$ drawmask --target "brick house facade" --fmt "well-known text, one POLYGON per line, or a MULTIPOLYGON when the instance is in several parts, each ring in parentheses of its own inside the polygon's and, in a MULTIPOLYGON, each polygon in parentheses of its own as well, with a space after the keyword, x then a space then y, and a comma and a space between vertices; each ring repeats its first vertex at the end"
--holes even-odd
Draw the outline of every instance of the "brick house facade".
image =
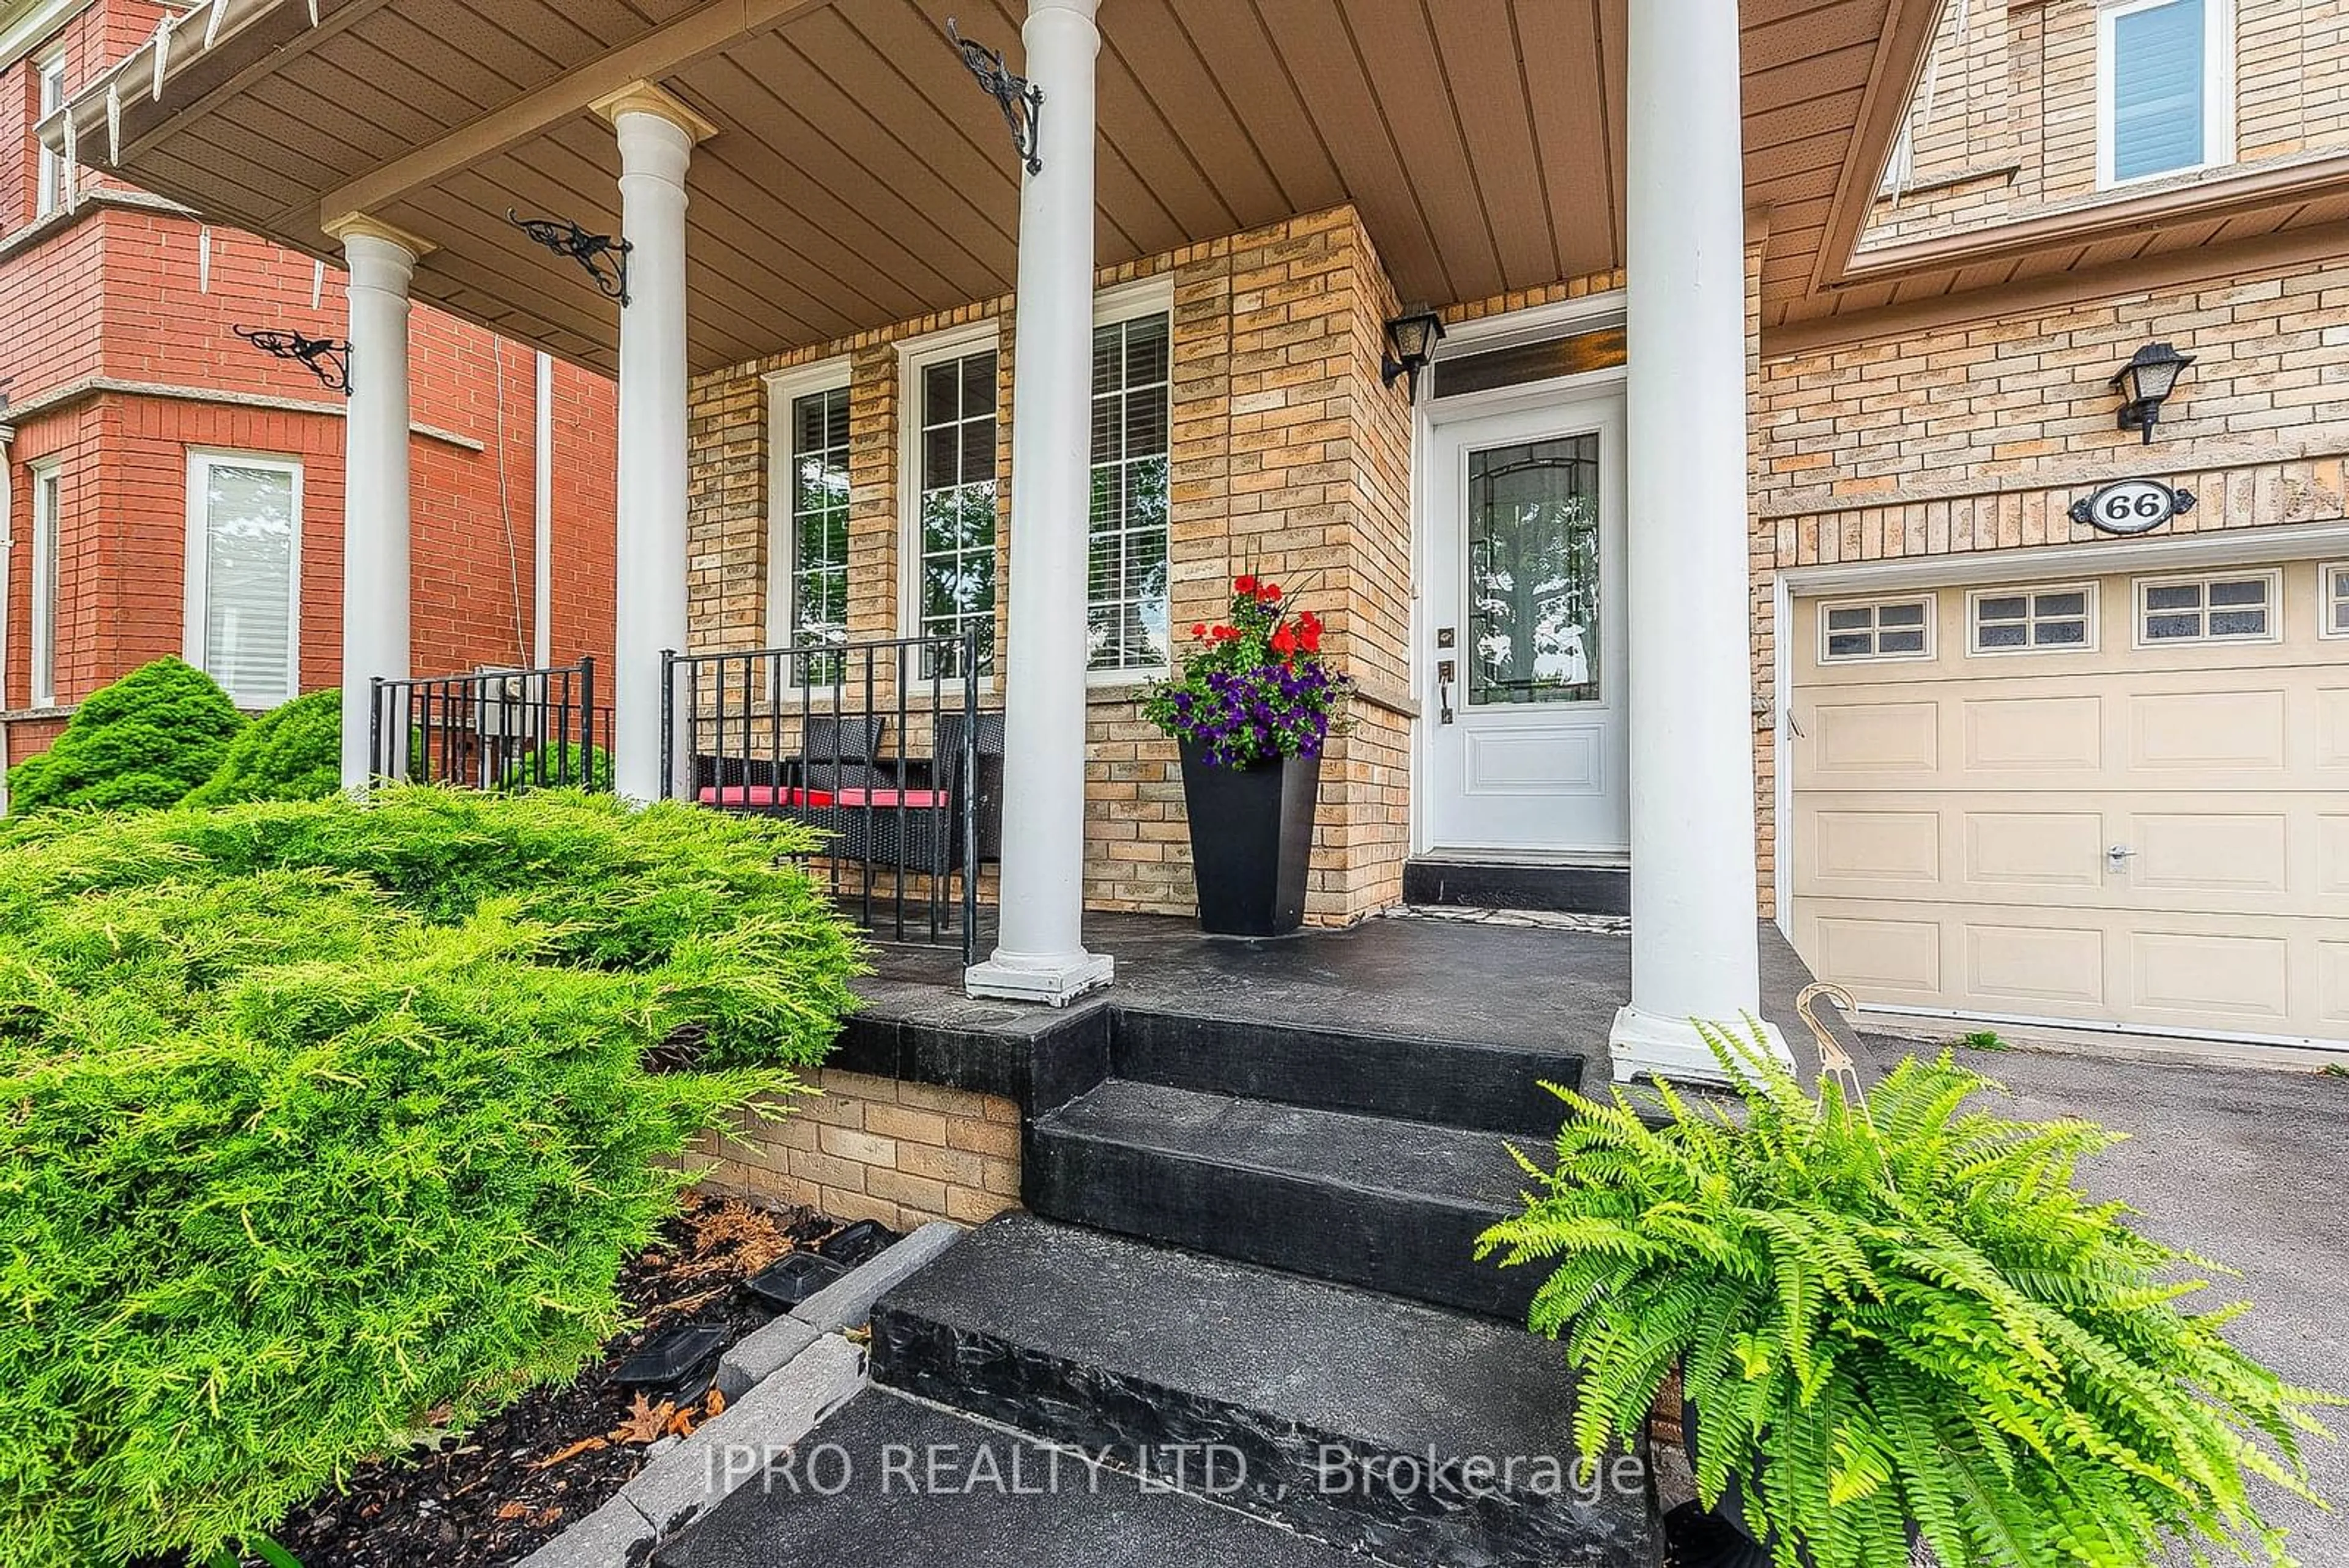
MULTIPOLYGON (((342 627, 343 408, 305 369, 269 358, 231 329, 282 327, 336 337, 344 312, 344 275, 249 234, 206 226, 157 199, 83 170, 69 204, 32 130, 46 69, 75 89, 151 33, 162 8, 145 0, 93 0, 0 6, 0 37, 22 34, 0 72, 0 362, 11 505, 0 618, 0 760, 17 762, 46 748, 80 699, 129 670, 165 654, 202 654, 188 628, 191 458, 241 454, 292 464, 299 478, 297 686, 306 691, 338 683, 342 627), (36 572, 54 569, 46 670, 35 671, 36 572), (54 566, 36 562, 36 544, 54 548, 54 566)), ((542 649, 556 662, 611 653, 614 389, 602 376, 554 363, 542 419, 538 358, 531 349, 429 308, 417 312, 410 337, 415 368, 413 659, 419 674, 532 662, 542 649), (547 581, 540 585, 541 469, 555 477, 543 501, 547 581)))

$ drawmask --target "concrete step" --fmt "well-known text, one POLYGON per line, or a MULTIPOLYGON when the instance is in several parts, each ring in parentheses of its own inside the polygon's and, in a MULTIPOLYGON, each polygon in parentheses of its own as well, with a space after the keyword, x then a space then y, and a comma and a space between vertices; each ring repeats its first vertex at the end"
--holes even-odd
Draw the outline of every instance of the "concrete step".
POLYGON ((1106 1448, 1140 1469, 1291 1525, 1309 1536, 1396 1563, 1479 1568, 1506 1564, 1643 1568, 1654 1560, 1645 1464, 1635 1457, 1603 1458, 1596 1479, 1578 1479, 1571 1443, 1572 1385, 1562 1350, 1511 1326, 1299 1276, 1012 1214, 991 1222, 880 1301, 873 1321, 872 1369, 876 1381, 1095 1453, 1106 1448))
POLYGON ((1553 913, 1622 917, 1630 914, 1630 875, 1627 867, 1608 867, 1526 865, 1416 857, 1405 863, 1403 901, 1417 906, 1528 910, 1553 913))
POLYGON ((1056 1564, 1121 1568, 1371 1568, 1364 1559, 1194 1496, 1188 1496, 1019 1435, 878 1388, 863 1393, 703 1520, 653 1554, 654 1568, 1041 1568, 1056 1564))
MULTIPOLYGON (((1314 1029, 1151 1009, 1120 1008, 1112 1033, 1112 1070, 1120 1077, 1177 1088, 1460 1127, 1499 1131, 1549 1139, 1563 1118, 1563 1107, 1544 1082, 1578 1089, 1584 1080, 1585 1054, 1564 1044, 1506 1044, 1350 1030, 1314 1029)), ((1533 1038, 1538 1031, 1530 1020, 1522 1033, 1533 1038)))
POLYGON ((1502 1136, 1112 1079, 1033 1124, 1029 1136, 1025 1181, 1029 1207, 1041 1216, 1521 1323, 1537 1282, 1527 1271, 1503 1272, 1473 1262, 1474 1239, 1494 1220, 1516 1208, 1523 1181, 1502 1136))

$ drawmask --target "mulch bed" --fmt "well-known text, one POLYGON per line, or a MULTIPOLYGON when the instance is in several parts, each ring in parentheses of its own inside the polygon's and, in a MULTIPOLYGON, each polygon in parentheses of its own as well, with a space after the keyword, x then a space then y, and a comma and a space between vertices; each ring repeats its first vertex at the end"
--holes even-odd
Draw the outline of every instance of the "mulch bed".
POLYGON ((714 1390, 678 1407, 619 1386, 614 1378, 620 1363, 660 1332, 682 1326, 718 1326, 731 1343, 771 1320, 776 1310, 740 1288, 743 1281, 792 1251, 814 1248, 842 1227, 809 1210, 761 1210, 741 1202, 697 1199, 666 1228, 662 1241, 626 1266, 618 1287, 638 1328, 614 1339, 572 1385, 536 1389, 459 1440, 359 1468, 344 1491, 326 1496, 273 1532, 273 1538, 310 1568, 497 1568, 517 1562, 608 1501, 648 1464, 654 1452, 723 1407, 714 1390))

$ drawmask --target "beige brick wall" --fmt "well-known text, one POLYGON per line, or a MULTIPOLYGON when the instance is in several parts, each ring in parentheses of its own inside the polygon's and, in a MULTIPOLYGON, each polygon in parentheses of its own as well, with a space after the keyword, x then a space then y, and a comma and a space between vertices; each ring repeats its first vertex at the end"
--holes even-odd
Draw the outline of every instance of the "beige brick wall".
POLYGON ((737 1117, 738 1135, 706 1137, 689 1158, 706 1189, 812 1207, 838 1220, 871 1219, 901 1231, 940 1219, 975 1225, 1019 1205, 1021 1116, 1009 1099, 864 1075, 820 1070, 811 1080, 822 1094, 790 1100, 783 1120, 770 1122, 746 1112, 737 1117))
MULTIPOLYGON (((2106 538, 2067 514, 2072 503, 2119 477, 2155 476, 2196 493, 2198 507, 2163 530, 2166 535, 2343 519, 2349 488, 2349 259, 2328 265, 2244 275, 2222 285, 2137 293, 2006 318, 1952 325, 1761 362, 1754 389, 1756 698, 1766 704, 1774 691, 1773 573, 1781 568, 2036 547, 2106 538), (2109 377, 2147 338, 2169 339, 2197 358, 2167 407, 2154 444, 2117 428, 2109 377)), ((1756 725, 1764 857, 1772 857, 1775 763, 1773 724, 1756 725)))
MULTIPOLYGON (((1330 650, 1366 688, 1356 727, 1328 756, 1308 914, 1319 923, 1344 923, 1397 901, 1407 844, 1410 563, 1409 407, 1379 379, 1382 324, 1396 309, 1392 286, 1356 214, 1341 208, 1104 272, 1102 286, 1170 274, 1174 295, 1171 613, 1178 641, 1192 623, 1221 619, 1231 577, 1247 570, 1277 579, 1330 622, 1330 650)), ((698 379, 693 389, 692 607, 696 650, 753 649, 769 645, 766 373, 845 352, 852 357, 851 631, 861 638, 897 636, 899 342, 982 318, 1001 322, 1002 407, 1011 406, 1010 302, 1000 299, 698 379)), ((1096 690, 1088 707, 1088 901, 1097 908, 1184 913, 1192 908, 1188 843, 1174 748, 1138 720, 1139 684, 1096 690)), ((1009 540, 1009 421, 1000 424, 1003 538, 1009 540)), ((999 635, 1011 562, 999 560, 999 635)))
MULTIPOLYGON (((2111 197, 2095 190, 2097 119, 2097 16, 2102 0, 1950 0, 1944 10, 1924 90, 1910 108, 1912 172, 1904 185, 1878 201, 1862 248, 1988 225, 2111 197)), ((2301 158, 2349 147, 2349 0, 2235 0, 2236 167, 2301 158)))

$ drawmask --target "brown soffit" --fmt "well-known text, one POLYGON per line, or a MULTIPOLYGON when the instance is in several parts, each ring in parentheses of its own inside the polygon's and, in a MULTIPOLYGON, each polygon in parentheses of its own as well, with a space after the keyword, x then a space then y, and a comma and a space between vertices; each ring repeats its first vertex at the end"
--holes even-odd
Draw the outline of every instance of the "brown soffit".
POLYGON ((2193 245, 2161 254, 2074 270, 2055 271, 1999 286, 1980 286, 1866 310, 1764 327, 1762 346, 1764 358, 1775 359, 1951 326, 2062 307, 2143 291, 2234 278, 2246 271, 2337 260, 2349 249, 2349 226, 2335 224, 2280 231, 2224 245, 2193 245))

